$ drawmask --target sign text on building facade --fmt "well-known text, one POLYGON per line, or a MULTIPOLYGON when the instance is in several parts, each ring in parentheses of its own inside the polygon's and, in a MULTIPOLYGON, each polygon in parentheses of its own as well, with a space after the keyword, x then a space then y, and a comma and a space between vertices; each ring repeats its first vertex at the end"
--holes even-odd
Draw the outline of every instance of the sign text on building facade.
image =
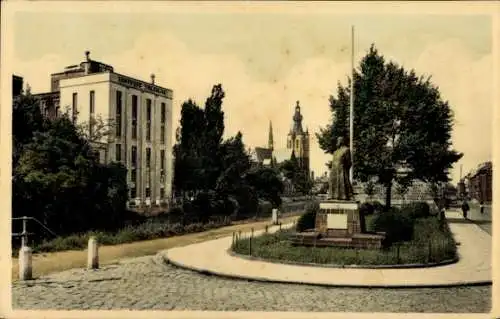
POLYGON ((118 75, 117 74, 115 79, 118 83, 144 91, 147 91, 154 94, 159 94, 164 96, 168 98, 172 98, 172 95, 170 91, 166 89, 159 87, 155 85, 151 84, 138 80, 129 77, 118 75))

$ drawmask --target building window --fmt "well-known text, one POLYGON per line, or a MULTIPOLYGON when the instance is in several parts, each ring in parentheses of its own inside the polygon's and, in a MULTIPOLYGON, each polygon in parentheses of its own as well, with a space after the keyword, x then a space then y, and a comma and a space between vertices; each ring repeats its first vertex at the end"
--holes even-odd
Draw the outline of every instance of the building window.
POLYGON ((163 101, 161 104, 161 123, 164 124, 165 124, 166 120, 166 105, 163 101))
POLYGON ((116 161, 119 162, 121 161, 121 144, 116 144, 115 147, 115 151, 116 161))
POLYGON ((136 184, 137 180, 137 171, 136 169, 132 169, 131 172, 131 182, 135 184, 136 184))
POLYGON ((164 183, 165 179, 165 150, 161 150, 160 153, 160 182, 163 183, 164 183))
POLYGON ((144 197, 148 198, 151 197, 151 193, 150 188, 148 185, 145 189, 146 196, 144 197))
POLYGON ((146 148, 146 167, 149 168, 150 168, 151 164, 151 148, 146 148))
POLYGON ((75 123, 78 112, 77 106, 78 100, 78 95, 77 93, 73 93, 72 98, 72 119, 75 123))
POLYGON ((164 199, 165 197, 165 190, 162 186, 162 188, 160 188, 160 199, 164 199))
POLYGON ((95 91, 91 90, 89 96, 89 102, 90 114, 94 114, 95 110, 95 91))
POLYGON ((132 166, 132 167, 136 167, 137 165, 137 148, 136 146, 132 146, 131 152, 132 160, 131 158, 132 166))
POLYGON ((151 139, 151 112, 152 100, 150 99, 146 99, 146 109, 147 117, 146 115, 147 120, 146 131, 146 141, 150 141, 151 139))
POLYGON ((130 191, 130 197, 132 198, 136 198, 137 196, 137 190, 135 186, 131 188, 130 191))
POLYGON ((137 139, 137 123, 138 105, 138 99, 137 95, 132 95, 132 139, 137 139))
POLYGON ((165 126, 163 123, 161 126, 161 133, 160 131, 161 136, 160 137, 162 145, 164 142, 165 144, 165 126))
POLYGON ((120 138, 122 129, 121 131, 122 126, 121 122, 122 110, 122 93, 121 91, 117 91, 116 94, 116 118, 115 116, 116 122, 116 136, 120 138))

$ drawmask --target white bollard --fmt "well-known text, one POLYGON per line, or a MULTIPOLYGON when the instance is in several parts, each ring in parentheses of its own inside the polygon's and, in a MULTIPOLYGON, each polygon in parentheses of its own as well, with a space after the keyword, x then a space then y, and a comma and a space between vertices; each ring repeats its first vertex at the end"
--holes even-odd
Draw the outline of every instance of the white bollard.
POLYGON ((275 208, 273 208, 272 211, 272 223, 273 225, 277 225, 278 223, 278 210, 275 208))
POLYGON ((87 269, 96 269, 99 267, 98 252, 98 246, 97 239, 94 237, 90 237, 88 243, 88 252, 87 265, 87 269))
POLYGON ((26 246, 20 248, 19 255, 19 279, 22 280, 31 280, 32 278, 32 251, 30 247, 26 246))

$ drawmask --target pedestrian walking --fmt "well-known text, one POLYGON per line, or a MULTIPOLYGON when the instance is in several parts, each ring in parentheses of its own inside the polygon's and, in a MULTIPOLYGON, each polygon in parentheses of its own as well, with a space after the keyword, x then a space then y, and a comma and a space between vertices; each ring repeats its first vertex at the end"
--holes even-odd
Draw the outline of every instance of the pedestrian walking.
POLYGON ((469 205, 468 204, 466 199, 464 199, 464 200, 461 207, 462 209, 464 219, 468 219, 467 216, 467 214, 470 209, 469 205))
POLYGON ((483 214, 484 212, 484 203, 482 200, 480 203, 480 213, 483 214))

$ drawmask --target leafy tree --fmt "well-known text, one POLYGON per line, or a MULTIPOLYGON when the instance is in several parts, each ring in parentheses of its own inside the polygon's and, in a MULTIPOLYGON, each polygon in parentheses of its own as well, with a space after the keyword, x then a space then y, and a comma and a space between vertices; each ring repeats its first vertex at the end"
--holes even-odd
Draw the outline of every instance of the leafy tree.
MULTIPOLYGON (((13 216, 27 215, 39 219, 60 235, 75 232, 86 231, 91 229, 116 228, 122 223, 127 197, 126 170, 121 164, 115 163, 108 165, 99 163, 97 155, 80 131, 72 122, 66 114, 51 121, 47 120, 33 121, 27 128, 30 134, 20 132, 14 121, 13 138, 20 144, 19 153, 13 164, 13 216)), ((31 118, 25 114, 37 114, 36 107, 38 103, 27 96, 19 99, 20 104, 14 104, 18 118, 31 118)))
POLYGON ((220 152, 221 157, 220 160, 222 171, 218 177, 216 185, 216 190, 221 194, 230 195, 245 182, 244 178, 251 165, 249 156, 246 152, 242 139, 242 135, 239 131, 235 137, 230 138, 221 145, 220 152))
MULTIPOLYGON (((418 77, 413 70, 408 71, 393 62, 387 62, 373 45, 354 74, 354 152, 353 157, 355 178, 364 182, 374 177, 386 188, 386 206, 390 207, 392 185, 394 180, 399 182, 402 178, 419 179, 425 182, 449 181, 448 169, 464 155, 451 148, 451 135, 453 115, 448 103, 442 100, 438 88, 430 82, 430 78, 418 77), (409 172, 404 175, 399 174, 400 168, 410 168, 409 172)), ((321 130, 317 136, 322 149, 331 154, 334 150, 331 141, 336 136, 348 137, 348 121, 345 115, 348 111, 350 91, 347 87, 340 89, 337 96, 330 99, 330 107, 334 116, 331 124, 321 130)))
POLYGON ((180 126, 177 131, 176 138, 177 142, 173 150, 175 159, 174 172, 174 188, 182 193, 189 192, 195 192, 206 184, 203 173, 202 158, 204 154, 202 146, 203 142, 200 137, 205 133, 205 120, 203 111, 193 100, 189 100, 181 105, 181 113, 180 126))
POLYGON ((13 101, 12 124, 13 152, 13 165, 16 166, 24 145, 32 140, 34 132, 41 131, 44 125, 44 121, 38 101, 34 98, 28 90, 26 94, 22 94, 13 101))
POLYGON ((211 96, 206 100, 204 112, 205 116, 205 135, 200 136, 203 141, 204 166, 207 172, 207 184, 205 187, 208 189, 213 189, 217 181, 221 169, 220 156, 221 156, 220 151, 224 129, 224 113, 222 110, 222 105, 225 94, 220 83, 212 88, 211 96))
MULTIPOLYGON (((337 87, 337 98, 330 96, 329 98, 330 108, 332 112, 332 123, 325 128, 320 128, 320 132, 316 134, 320 147, 328 153, 333 154, 337 146, 336 143, 336 137, 341 136, 348 139, 349 133, 348 126, 344 125, 349 122, 349 108, 344 107, 350 103, 350 99, 348 89, 343 87, 339 81, 337 87)), ((350 80, 348 84, 350 88, 350 80)), ((329 166, 330 163, 326 165, 329 166)))
POLYGON ((260 168, 247 173, 247 179, 248 183, 253 186, 257 193, 259 197, 270 201, 274 209, 280 206, 282 202, 281 195, 284 191, 284 187, 283 183, 279 177, 279 173, 277 170, 270 168, 260 168))

